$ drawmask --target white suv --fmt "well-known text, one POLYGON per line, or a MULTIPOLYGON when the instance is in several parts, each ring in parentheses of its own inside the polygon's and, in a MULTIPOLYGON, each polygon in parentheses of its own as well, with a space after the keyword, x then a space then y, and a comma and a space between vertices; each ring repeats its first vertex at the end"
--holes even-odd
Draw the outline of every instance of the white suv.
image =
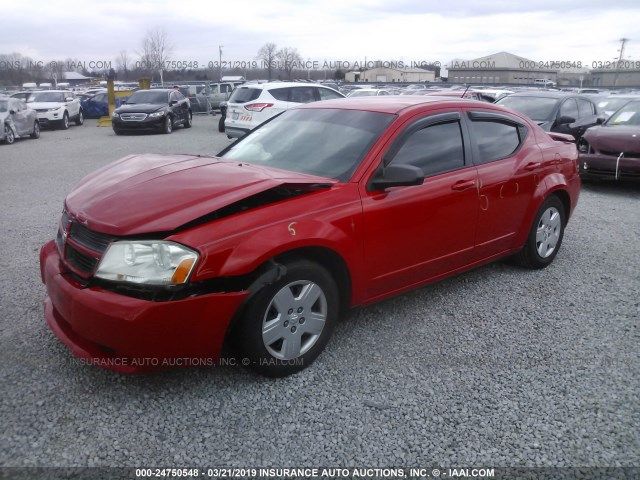
POLYGON ((228 137, 233 138, 241 137, 265 121, 283 111, 301 104, 330 99, 344 98, 344 95, 330 88, 321 85, 310 83, 284 82, 274 82, 259 84, 244 84, 236 88, 229 99, 226 113, 225 128, 228 137))
POLYGON ((73 92, 64 90, 48 90, 33 92, 27 101, 30 107, 36 111, 40 125, 44 127, 58 127, 64 129, 68 129, 71 120, 75 121, 75 125, 82 125, 84 121, 84 114, 82 110, 80 101, 73 92))

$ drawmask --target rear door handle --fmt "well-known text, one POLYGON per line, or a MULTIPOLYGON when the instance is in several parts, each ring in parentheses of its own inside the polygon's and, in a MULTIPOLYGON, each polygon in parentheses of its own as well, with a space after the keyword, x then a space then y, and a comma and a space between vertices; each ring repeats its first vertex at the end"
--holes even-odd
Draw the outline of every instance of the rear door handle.
POLYGON ((475 185, 475 181, 471 180, 461 180, 452 185, 452 190, 459 191, 468 190, 466 189, 473 188, 475 185))
POLYGON ((538 162, 529 162, 524 168, 525 170, 530 171, 534 170, 540 167, 542 163, 538 162))

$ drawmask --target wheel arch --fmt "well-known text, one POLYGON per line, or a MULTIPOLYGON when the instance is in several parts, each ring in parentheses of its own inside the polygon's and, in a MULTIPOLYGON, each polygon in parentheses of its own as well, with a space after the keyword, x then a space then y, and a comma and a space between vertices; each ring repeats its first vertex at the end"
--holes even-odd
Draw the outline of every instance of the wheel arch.
POLYGON ((352 283, 351 275, 346 262, 340 254, 330 248, 322 246, 304 246, 285 251, 277 254, 259 265, 247 278, 251 279, 246 288, 250 293, 236 311, 229 323, 223 344, 223 350, 227 350, 232 347, 237 326, 252 298, 264 285, 277 281, 286 271, 286 263, 296 259, 304 259, 321 265, 326 268, 336 283, 340 304, 339 316, 346 312, 351 305, 352 283))

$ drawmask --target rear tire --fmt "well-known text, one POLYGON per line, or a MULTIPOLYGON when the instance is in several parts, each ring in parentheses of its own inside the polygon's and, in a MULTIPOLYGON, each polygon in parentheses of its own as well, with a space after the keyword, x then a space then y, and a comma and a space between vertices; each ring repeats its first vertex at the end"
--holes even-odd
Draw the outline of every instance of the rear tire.
POLYGON ((319 264, 303 259, 295 259, 286 263, 286 273, 278 280, 270 284, 260 286, 258 291, 252 295, 237 325, 234 336, 238 351, 242 357, 242 364, 263 375, 270 377, 282 377, 298 372, 309 366, 324 349, 330 338, 339 314, 340 304, 339 295, 336 284, 330 273, 319 264))
POLYGON ((225 130, 225 119, 226 118, 222 117, 219 119, 218 126, 218 131, 220 132, 224 132, 225 130))
POLYGON ((40 126, 38 121, 36 120, 34 123, 33 131, 30 135, 31 138, 34 139, 38 139, 40 136, 40 126))
POLYGON ((185 119, 184 128, 191 128, 192 126, 192 112, 189 111, 187 115, 187 118, 185 119))
POLYGON ((522 266, 533 269, 541 269, 546 267, 551 264, 558 252, 562 243, 566 221, 566 216, 564 206, 557 196, 553 195, 546 198, 536 215, 524 247, 514 258, 522 266))

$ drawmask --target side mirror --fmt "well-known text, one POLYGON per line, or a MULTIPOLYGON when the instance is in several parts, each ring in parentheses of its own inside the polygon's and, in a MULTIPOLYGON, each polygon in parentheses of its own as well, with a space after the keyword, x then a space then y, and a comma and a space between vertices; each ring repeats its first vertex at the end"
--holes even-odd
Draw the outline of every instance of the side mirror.
POLYGON ((424 184, 424 174, 421 168, 412 165, 402 164, 395 165, 391 164, 384 168, 376 174, 370 184, 372 190, 384 190, 391 187, 404 186, 412 186, 424 184))
POLYGON ((65 100, 67 102, 73 101, 75 99, 72 97, 66 97, 65 100))
POLYGON ((12 115, 13 115, 17 112, 15 110, 11 110, 8 112, 12 115))
POLYGON ((601 125, 605 122, 606 118, 602 116, 598 116, 596 119, 596 125, 601 125))
POLYGON ((178 103, 176 100, 171 100, 169 103, 170 106, 172 106, 178 103))
POLYGON ((568 116, 560 116, 557 120, 557 124, 561 125, 562 124, 568 124, 573 123, 577 120, 575 118, 568 116))

